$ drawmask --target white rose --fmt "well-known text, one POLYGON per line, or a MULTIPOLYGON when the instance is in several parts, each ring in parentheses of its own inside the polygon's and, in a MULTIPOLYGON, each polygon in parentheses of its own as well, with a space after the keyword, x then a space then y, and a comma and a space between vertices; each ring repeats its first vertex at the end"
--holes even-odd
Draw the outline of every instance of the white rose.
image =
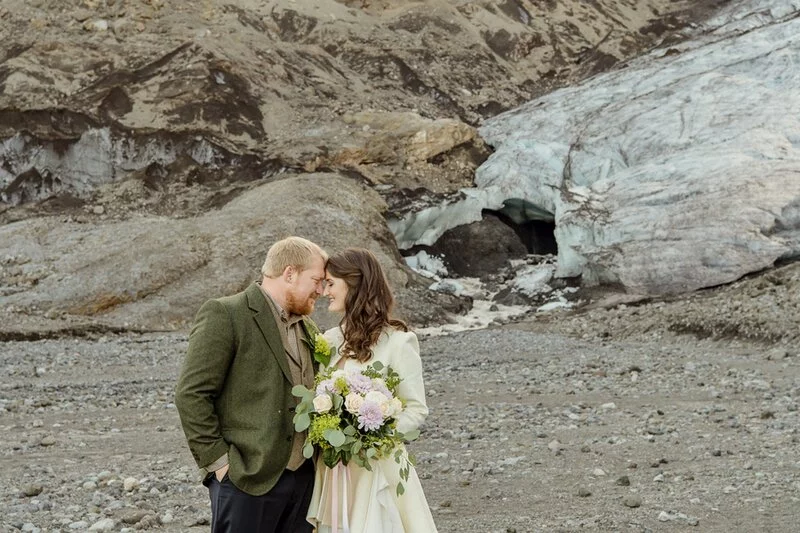
POLYGON ((387 416, 395 417, 403 411, 403 405, 401 400, 397 398, 393 398, 387 403, 391 406, 390 409, 390 414, 387 416))
POLYGON ((316 412, 320 413, 324 413, 328 411, 332 408, 333 404, 330 396, 328 393, 316 396, 313 400, 313 404, 316 412))
POLYGON ((345 408, 351 413, 357 413, 364 402, 364 398, 360 395, 356 393, 351 393, 346 396, 345 401, 345 408))
POLYGON ((383 393, 376 391, 370 391, 365 396, 364 400, 379 405, 381 409, 385 416, 384 406, 389 403, 387 397, 383 393))
POLYGON ((393 398, 386 401, 380 405, 383 416, 386 418, 394 417, 402 411, 402 403, 398 398, 393 398))

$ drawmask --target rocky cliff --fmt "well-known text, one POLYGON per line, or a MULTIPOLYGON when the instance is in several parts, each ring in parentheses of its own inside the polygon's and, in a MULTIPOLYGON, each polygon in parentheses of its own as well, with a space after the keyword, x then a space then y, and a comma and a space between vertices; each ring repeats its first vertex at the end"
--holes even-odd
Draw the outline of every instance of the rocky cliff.
POLYGON ((288 233, 301 233, 332 249, 355 244, 368 246, 380 254, 397 288, 402 314, 420 323, 441 319, 441 309, 460 310, 465 304, 456 298, 428 293, 424 280, 404 266, 385 220, 416 197, 440 198, 473 184, 474 171, 491 152, 475 130, 486 119, 559 87, 570 85, 666 42, 681 42, 690 22, 703 19, 716 4, 666 1, 533 2, 521 0, 458 2, 232 1, 6 0, 0 8, 0 297, 5 329, 56 328, 92 323, 115 328, 170 328, 184 325, 204 298, 239 289, 252 279, 269 242, 288 233))

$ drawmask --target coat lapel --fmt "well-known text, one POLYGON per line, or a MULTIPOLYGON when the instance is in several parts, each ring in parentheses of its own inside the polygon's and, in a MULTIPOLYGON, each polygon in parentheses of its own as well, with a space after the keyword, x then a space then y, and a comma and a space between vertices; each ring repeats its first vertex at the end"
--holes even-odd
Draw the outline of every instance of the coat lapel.
POLYGON ((254 312, 253 317, 263 335, 267 345, 288 381, 293 384, 293 379, 289 367, 285 350, 281 340, 281 335, 272 312, 265 298, 266 298, 258 284, 252 283, 246 291, 249 308, 254 312))

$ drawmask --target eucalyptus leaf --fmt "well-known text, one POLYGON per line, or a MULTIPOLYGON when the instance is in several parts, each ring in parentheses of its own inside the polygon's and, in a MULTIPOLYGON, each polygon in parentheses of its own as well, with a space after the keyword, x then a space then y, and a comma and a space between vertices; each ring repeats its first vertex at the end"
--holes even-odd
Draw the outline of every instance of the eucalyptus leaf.
POLYGON ((343 445, 346 439, 345 435, 341 430, 335 429, 329 429, 324 432, 324 438, 334 447, 338 447, 343 445))
POLYGON ((415 440, 420 437, 420 432, 418 429, 414 429, 409 431, 402 434, 402 438, 407 441, 411 441, 415 440))
POLYGON ((310 441, 306 440, 305 444, 304 444, 302 452, 304 457, 308 459, 312 457, 314 452, 314 449, 312 444, 310 441))
POLYGON ((380 361, 376 361, 371 365, 375 370, 379 371, 383 369, 384 367, 383 363, 380 362, 380 361))
POLYGON ((403 483, 398 483, 397 487, 396 492, 398 496, 402 496, 404 494, 405 490, 403 485, 401 484, 403 483))
POLYGON ((299 413, 295 415, 294 420, 295 431, 301 432, 305 430, 309 427, 311 422, 310 417, 308 413, 299 413))
POLYGON ((295 385, 292 389, 291 391, 292 395, 298 397, 302 397, 308 393, 309 391, 305 386, 301 385, 295 385))

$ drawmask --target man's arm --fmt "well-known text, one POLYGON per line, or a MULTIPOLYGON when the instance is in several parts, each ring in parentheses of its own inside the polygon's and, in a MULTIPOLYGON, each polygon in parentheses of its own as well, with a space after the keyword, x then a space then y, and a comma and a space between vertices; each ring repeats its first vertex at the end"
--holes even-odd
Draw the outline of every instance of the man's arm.
POLYGON ((175 402, 191 453, 200 468, 208 469, 213 466, 220 468, 227 463, 228 444, 222 439, 219 417, 215 409, 215 400, 222 388, 230 365, 234 355, 234 334, 230 316, 226 308, 219 301, 209 300, 202 306, 197 315, 190 335, 187 353, 177 385, 175 402))

